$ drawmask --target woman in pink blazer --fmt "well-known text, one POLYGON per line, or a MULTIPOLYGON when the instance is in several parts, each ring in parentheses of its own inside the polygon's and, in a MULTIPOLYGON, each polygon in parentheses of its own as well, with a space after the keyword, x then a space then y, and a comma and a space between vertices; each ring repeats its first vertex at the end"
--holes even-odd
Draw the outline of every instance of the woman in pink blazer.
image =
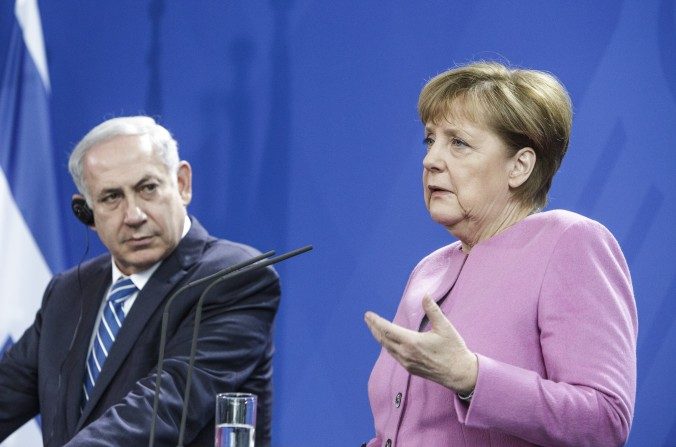
POLYGON ((418 107, 425 130, 426 154, 423 161, 423 194, 431 218, 459 240, 425 257, 412 272, 392 323, 368 311, 364 320, 383 348, 368 382, 376 435, 367 446, 603 446, 623 445, 629 433, 635 400, 637 316, 630 275, 617 241, 603 225, 577 214, 560 210, 542 212, 551 182, 567 149, 572 121, 571 102, 564 88, 552 75, 532 70, 509 69, 499 63, 474 63, 441 73, 430 81, 421 92, 418 107))

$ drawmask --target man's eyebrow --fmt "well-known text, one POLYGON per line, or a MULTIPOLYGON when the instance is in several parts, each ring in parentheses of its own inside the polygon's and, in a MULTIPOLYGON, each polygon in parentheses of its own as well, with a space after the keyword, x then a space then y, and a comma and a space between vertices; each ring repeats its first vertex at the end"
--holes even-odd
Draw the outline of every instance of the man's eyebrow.
POLYGON ((108 187, 110 188, 105 188, 100 191, 97 195, 98 199, 108 194, 113 193, 118 193, 122 191, 122 188, 118 187, 108 187))
MULTIPOLYGON (((146 175, 134 184, 133 188, 136 189, 140 188, 144 184, 151 180, 161 182, 159 178, 153 175, 146 175)), ((101 190, 97 195, 97 197, 101 197, 111 193, 120 193, 123 191, 123 187, 109 187, 101 190)))
POLYGON ((142 178, 134 185, 134 189, 138 189, 139 188, 144 184, 152 180, 152 181, 161 182, 161 180, 157 177, 153 175, 147 175, 142 178))

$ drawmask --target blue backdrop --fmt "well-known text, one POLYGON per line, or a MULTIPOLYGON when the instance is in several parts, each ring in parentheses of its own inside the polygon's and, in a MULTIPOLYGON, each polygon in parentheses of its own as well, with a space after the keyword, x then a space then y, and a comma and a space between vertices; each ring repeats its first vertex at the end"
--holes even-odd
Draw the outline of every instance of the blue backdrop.
MULTIPOLYGON (((280 251, 311 243, 316 250, 279 267, 285 292, 276 330, 274 441, 275 446, 348 446, 365 441, 374 433, 366 392, 367 377, 380 349, 362 322, 367 308, 392 318, 408 274, 420 258, 452 238, 429 219, 422 202, 420 178, 424 148, 415 106, 419 90, 430 77, 455 64, 477 59, 491 59, 554 72, 570 90, 575 116, 571 146, 551 192, 550 207, 574 210, 605 223, 621 243, 632 272, 639 313, 639 353, 637 403, 629 446, 676 446, 676 325, 675 210, 676 126, 676 0, 567 2, 351 1, 272 0, 255 2, 132 0, 39 2, 52 86, 51 111, 66 263, 74 266, 83 257, 88 231, 67 211, 74 187, 66 172, 67 154, 86 131, 107 117, 143 113, 153 115, 176 135, 183 156, 194 168, 194 201, 189 208, 214 235, 280 251)), ((0 74, 5 63, 12 2, 0 1, 0 74)), ((92 232, 90 256, 104 249, 92 232)))

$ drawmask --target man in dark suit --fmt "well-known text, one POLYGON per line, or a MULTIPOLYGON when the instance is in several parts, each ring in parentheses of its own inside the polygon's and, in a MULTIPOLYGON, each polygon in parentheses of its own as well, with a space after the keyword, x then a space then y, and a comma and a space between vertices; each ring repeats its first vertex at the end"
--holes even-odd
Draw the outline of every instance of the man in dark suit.
MULTIPOLYGON (((191 198, 191 165, 179 160, 176 143, 168 131, 146 116, 110 119, 91 130, 75 148, 68 165, 72 176, 92 215, 85 218, 110 252, 54 277, 47 288, 33 324, 0 361, 0 441, 40 412, 45 446, 138 446, 147 445, 151 421, 162 313, 167 298, 181 286, 258 254, 250 247, 210 237, 196 219, 188 216, 185 209, 191 198), (119 278, 131 280, 127 296, 112 305, 119 278), (108 319, 113 314, 120 328, 112 330, 108 319)), ((206 296, 198 341, 185 437, 187 445, 213 445, 215 393, 231 391, 251 392, 258 395, 257 446, 269 445, 271 416, 272 326, 280 295, 278 276, 269 267, 229 282, 206 296)), ((185 292, 171 305, 155 445, 176 445, 186 378, 196 302, 205 287, 200 285, 185 292)))

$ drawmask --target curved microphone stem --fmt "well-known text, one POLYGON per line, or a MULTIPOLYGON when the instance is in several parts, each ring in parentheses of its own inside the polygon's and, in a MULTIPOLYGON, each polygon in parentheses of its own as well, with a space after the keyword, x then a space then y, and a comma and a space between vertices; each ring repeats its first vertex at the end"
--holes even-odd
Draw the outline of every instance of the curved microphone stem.
POLYGON ((157 374, 153 404, 153 411, 149 439, 149 447, 153 447, 156 427, 156 422, 159 403, 161 379, 165 349, 170 305, 179 294, 188 289, 229 274, 242 269, 262 260, 274 255, 275 251, 269 251, 231 266, 206 277, 193 281, 178 289, 175 293, 170 296, 165 305, 162 319, 160 345, 157 367, 157 374))
POLYGON ((306 252, 312 250, 312 246, 308 245, 278 256, 264 260, 259 261, 237 270, 223 276, 213 281, 202 293, 196 305, 196 309, 194 321, 194 328, 191 347, 188 371, 186 382, 186 388, 184 393, 183 408, 177 447, 182 447, 187 417, 187 412, 191 386, 192 373, 194 368, 199 327, 201 322, 201 318, 203 302, 208 293, 218 284, 226 280, 230 280, 246 274, 269 266, 306 252))

